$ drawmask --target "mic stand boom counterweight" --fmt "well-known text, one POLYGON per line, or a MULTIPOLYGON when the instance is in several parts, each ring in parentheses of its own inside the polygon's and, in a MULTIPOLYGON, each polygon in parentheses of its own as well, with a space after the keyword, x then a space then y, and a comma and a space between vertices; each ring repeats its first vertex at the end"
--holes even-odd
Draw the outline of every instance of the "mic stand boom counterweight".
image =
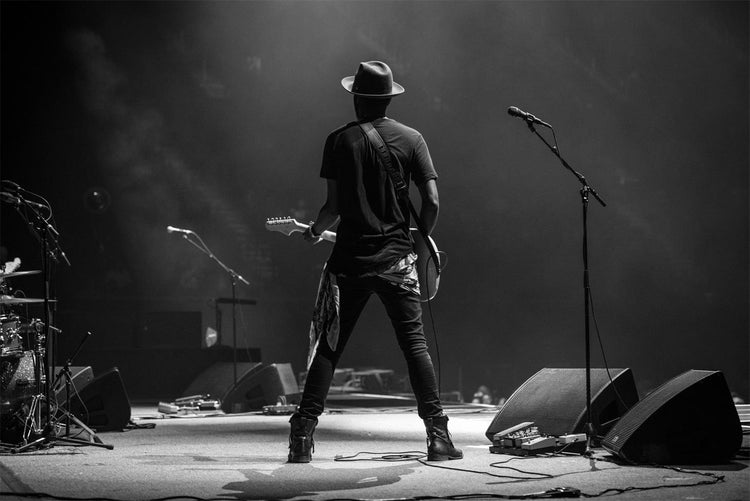
POLYGON ((583 230, 582 245, 583 267, 584 309, 586 380, 586 419, 585 430, 587 441, 585 455, 591 455, 591 439, 596 435, 591 414, 591 368, 590 345, 590 283, 589 279, 587 229, 588 224, 587 219, 589 193, 593 195, 602 206, 606 208, 606 203, 588 183, 583 175, 572 168, 559 153, 559 149, 548 142, 534 127, 534 120, 526 119, 528 127, 553 153, 560 161, 562 165, 576 177, 582 186, 580 191, 582 206, 582 216, 583 230))

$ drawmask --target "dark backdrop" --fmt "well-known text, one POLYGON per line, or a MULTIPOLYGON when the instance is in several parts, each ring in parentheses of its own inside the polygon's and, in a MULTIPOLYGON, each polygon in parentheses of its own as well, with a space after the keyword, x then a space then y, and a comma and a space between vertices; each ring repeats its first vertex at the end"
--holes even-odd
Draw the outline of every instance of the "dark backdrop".
MULTIPOLYGON (((554 126, 562 155, 604 196, 607 208, 591 200, 589 208, 589 254, 596 321, 609 366, 632 368, 641 393, 690 368, 723 370, 733 391, 748 397, 748 2, 273 2, 247 2, 2 2, 2 176, 48 198, 71 266, 55 265, 51 292, 58 298, 55 323, 63 329, 56 357, 63 361, 87 330, 93 333, 75 364, 122 367, 126 384, 136 396, 171 394, 214 356, 200 346, 207 327, 216 328, 215 298, 231 296, 230 280, 218 265, 165 227, 169 225, 194 229, 220 259, 247 278, 251 286, 238 285, 237 296, 258 301, 237 309, 237 346, 261 348, 263 362, 292 362, 296 371, 303 371, 309 319, 321 266, 330 249, 264 230, 265 217, 290 215, 304 222, 314 218, 325 192, 318 171, 325 134, 352 118, 351 98, 338 83, 364 60, 386 60, 408 92, 394 101, 388 115, 419 129, 427 140, 440 175, 441 215, 435 239, 450 258, 428 328, 434 358, 439 358, 443 390, 461 390, 467 399, 480 383, 505 396, 541 367, 584 367, 580 185, 520 120, 506 115, 510 104, 531 112, 554 126)), ((381 305, 372 301, 341 364, 405 371, 381 305)), ((2 206, 2 242, 9 258, 21 256, 25 269, 41 269, 39 245, 15 211, 2 206)), ((221 345, 232 344, 231 309, 221 306, 221 345)), ((39 281, 29 278, 13 283, 30 296, 41 296, 39 281)), ((603 365, 599 341, 592 326, 593 365, 603 365)))

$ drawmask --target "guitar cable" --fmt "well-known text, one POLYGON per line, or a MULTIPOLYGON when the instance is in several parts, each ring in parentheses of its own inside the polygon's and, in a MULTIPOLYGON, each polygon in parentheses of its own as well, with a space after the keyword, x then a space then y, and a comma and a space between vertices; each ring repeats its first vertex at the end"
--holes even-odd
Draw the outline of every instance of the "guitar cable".
MULTIPOLYGON (((442 386, 441 382, 442 376, 442 367, 440 358, 440 354, 437 330, 432 307, 432 295, 429 286, 429 280, 425 280, 425 285, 426 287, 428 312, 433 333, 433 336, 435 344, 435 350, 437 366, 437 377, 438 395, 440 395, 442 386)), ((430 253, 426 264, 425 271, 429 267, 430 263, 434 259, 430 253)))
MULTIPOLYGON (((591 291, 591 287, 589 287, 588 292, 591 314, 602 358, 603 363, 610 383, 618 400, 625 410, 629 410, 632 406, 627 404, 621 395, 612 377, 604 348, 600 331, 596 317, 594 303, 593 295, 591 291)), ((617 418, 618 421, 621 418, 617 418)))

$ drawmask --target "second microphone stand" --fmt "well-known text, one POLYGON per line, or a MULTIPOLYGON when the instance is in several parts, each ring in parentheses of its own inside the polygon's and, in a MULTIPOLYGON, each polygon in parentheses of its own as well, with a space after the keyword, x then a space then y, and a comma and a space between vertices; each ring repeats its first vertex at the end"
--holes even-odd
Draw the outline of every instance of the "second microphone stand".
POLYGON ((216 257, 197 233, 190 231, 182 234, 183 238, 188 242, 197 248, 215 262, 230 276, 232 289, 232 323, 233 345, 233 389, 237 384, 237 340, 236 317, 237 294, 235 294, 238 280, 246 285, 250 285, 248 281, 229 267, 216 257), (194 236, 197 241, 192 240, 189 236, 194 236))
POLYGON ((582 242, 583 264, 583 273, 585 333, 586 392, 586 420, 585 429, 587 440, 585 455, 591 455, 591 440, 596 434, 591 415, 591 368, 590 345, 590 288, 588 258, 588 244, 587 240, 588 232, 587 228, 588 224, 587 219, 589 194, 593 195, 602 207, 606 207, 606 203, 588 183, 583 175, 572 168, 561 155, 557 146, 549 143, 535 128, 533 117, 526 119, 528 127, 553 153, 560 161, 562 165, 576 177, 582 186, 580 190, 582 208, 583 238, 582 242))

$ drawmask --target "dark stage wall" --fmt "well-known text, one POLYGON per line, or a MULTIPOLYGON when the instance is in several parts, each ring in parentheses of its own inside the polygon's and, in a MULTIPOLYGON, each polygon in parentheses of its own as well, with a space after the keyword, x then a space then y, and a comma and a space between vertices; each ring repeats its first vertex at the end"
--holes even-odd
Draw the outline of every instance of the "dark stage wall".
MULTIPOLYGON (((324 137, 352 117, 351 98, 338 83, 364 60, 385 59, 408 92, 395 100, 388 115, 422 130, 440 175, 441 215, 435 238, 450 257, 433 313, 441 375, 444 390, 461 389, 467 397, 482 383, 505 396, 541 367, 581 367, 585 364, 579 183, 523 123, 505 112, 513 104, 554 125, 562 156, 588 179, 608 203, 606 209, 591 199, 588 216, 591 281, 597 323, 609 366, 631 368, 642 393, 687 369, 724 370, 732 390, 748 398, 748 2, 267 2, 2 2, 2 176, 48 198, 72 266, 55 266, 56 323, 62 328, 58 356, 63 361, 87 329, 93 332, 75 365, 124 365, 123 377, 134 393, 170 393, 212 356, 201 357, 201 337, 207 327, 216 327, 215 299, 231 296, 230 280, 216 264, 165 226, 195 229, 217 256, 250 281, 236 292, 258 304, 238 307, 237 345, 261 349, 264 362, 290 362, 303 371, 308 325, 320 270, 330 249, 264 230, 265 217, 290 215, 302 221, 313 219, 325 193, 318 172, 324 137)), ((373 300, 362 319, 342 366, 387 368, 405 372, 382 307, 373 300)), ((13 209, 2 206, 2 243, 10 257, 22 257, 25 269, 40 269, 39 246, 13 209)), ((222 344, 231 345, 231 309, 222 305, 222 344)), ((30 279, 15 286, 38 298, 40 285, 30 279)), ((603 365, 599 343, 592 329, 593 364, 603 365)))

